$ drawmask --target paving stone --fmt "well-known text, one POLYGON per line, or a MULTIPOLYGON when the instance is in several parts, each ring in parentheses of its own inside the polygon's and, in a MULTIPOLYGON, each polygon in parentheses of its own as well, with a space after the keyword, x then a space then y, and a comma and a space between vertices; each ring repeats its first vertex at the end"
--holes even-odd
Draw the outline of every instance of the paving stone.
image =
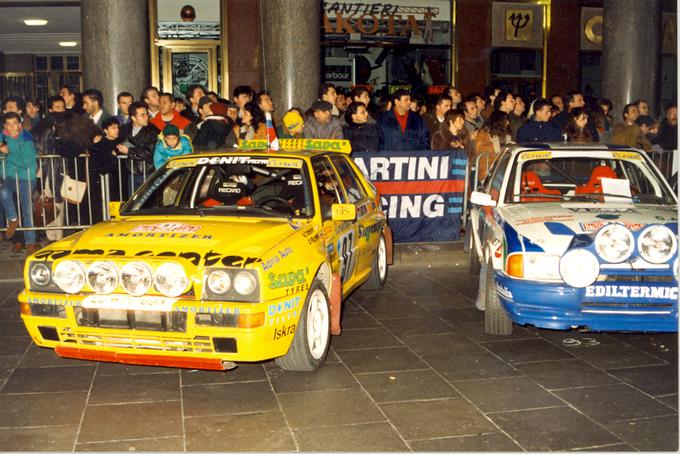
POLYGON ((451 385, 432 370, 419 370, 417 371, 405 371, 369 374, 360 374, 355 377, 377 403, 387 402, 444 398, 460 396, 451 385))
POLYGON ((505 362, 487 352, 469 352, 459 355, 440 355, 427 358, 427 363, 448 380, 461 380, 487 378, 503 377, 520 375, 520 372, 512 368, 505 362))
POLYGON ((359 384, 343 364, 324 364, 318 369, 312 373, 306 372, 301 372, 285 371, 281 369, 273 369, 269 371, 269 378, 276 393, 318 391, 336 389, 358 388, 359 384))
POLYGON ((644 451, 678 451, 678 419, 677 415, 610 424, 606 427, 637 450, 644 451))
POLYGON ((70 425, 66 426, 33 427, 11 428, 0 428, 0 450, 5 451, 72 451, 75 441, 78 429, 78 425, 70 425))
POLYGON ((607 369, 622 368, 649 365, 654 365, 663 364, 664 362, 650 354, 624 343, 617 342, 615 343, 601 344, 590 347, 569 349, 569 353, 580 358, 596 367, 607 369))
POLYGON ((22 321, 13 320, 15 321, 4 321, 0 322, 0 333, 3 337, 7 337, 20 336, 27 337, 28 335, 26 330, 25 325, 22 321))
POLYGON ((362 303, 362 307, 369 313, 378 320, 400 318, 421 317, 429 313, 427 310, 413 301, 408 300, 401 294, 390 299, 377 302, 366 302, 362 303))
POLYGON ((483 322, 484 318, 484 312, 476 309, 472 303, 468 308, 435 309, 431 311, 443 320, 452 324, 456 327, 460 324, 476 322, 483 322))
POLYGON ((78 438, 79 443, 102 441, 117 441, 131 439, 152 438, 176 436, 182 436, 181 403, 177 402, 164 402, 142 403, 123 405, 105 405, 87 406, 78 438))
POLYGON ((454 383, 455 388, 468 398, 479 408, 485 412, 503 411, 564 405, 561 401, 547 391, 541 388, 526 377, 505 377, 491 379, 459 381, 454 383))
POLYGON ((618 377, 625 382, 646 393, 655 396, 673 394, 677 394, 678 390, 678 373, 677 366, 673 365, 662 365, 658 366, 649 366, 610 370, 610 373, 618 377))
POLYGON ((461 333, 454 332, 452 333, 427 334, 399 336, 403 342, 409 347, 418 355, 423 357, 451 355, 464 355, 470 352, 483 352, 482 347, 461 333))
POLYGON ((279 394, 278 398, 286 418, 291 427, 295 429, 313 428, 372 422, 385 421, 384 417, 372 401, 359 389, 351 390, 336 390, 279 394))
POLYGON ((515 411, 489 414, 489 417, 504 431, 524 449, 530 451, 561 451, 619 443, 619 439, 609 432, 595 424, 589 419, 571 408, 565 406, 541 409, 515 411))
POLYGON ((16 369, 7 382, 2 390, 3 393, 24 393, 62 391, 89 391, 95 371, 95 366, 78 367, 72 366, 65 366, 61 367, 39 368, 22 368, 16 369))
POLYGON ((125 375, 97 376, 94 381, 89 400, 88 405, 102 404, 146 402, 180 400, 179 373, 176 369, 175 374, 147 374, 125 375))
POLYGON ((660 397, 657 397, 657 399, 677 411, 678 409, 678 397, 677 393, 672 395, 660 397))
POLYGON ((601 446, 596 446, 584 448, 577 448, 572 451, 578 452, 582 451, 589 452, 587 451, 604 452, 631 452, 636 450, 630 445, 625 443, 616 443, 618 444, 613 444, 601 446))
POLYGON ((48 367, 55 366, 91 366, 97 364, 97 362, 93 361, 63 358, 59 357, 54 351, 54 349, 42 347, 38 347, 30 344, 18 366, 20 368, 48 367))
POLYGON ((4 356, 5 355, 11 356, 12 355, 22 355, 32 343, 32 341, 29 337, 21 336, 5 336, 0 338, 0 354, 4 356))
POLYGON ((449 290, 445 293, 441 294, 428 294, 427 292, 414 296, 413 298, 416 303, 426 309, 431 310, 457 308, 470 308, 474 303, 474 301, 466 295, 460 291, 462 289, 458 289, 454 290, 449 290))
POLYGON ((379 404, 381 408, 402 436, 407 440, 466 435, 470 435, 493 431, 494 427, 482 414, 462 398, 450 398, 425 401, 415 401, 379 404))
POLYGON ((229 383, 251 381, 262 381, 267 380, 267 375, 264 367, 262 363, 238 363, 238 367, 234 369, 226 371, 198 370, 184 369, 180 370, 182 386, 190 386, 208 384, 229 383))
POLYGON ((251 451, 296 451, 296 446, 291 433, 280 411, 273 411, 236 415, 223 415, 204 417, 193 417, 185 419, 187 451, 232 451, 236 452, 251 451))
POLYGON ((357 329, 370 328, 379 326, 378 321, 372 316, 363 310, 359 311, 350 311, 346 310, 347 304, 343 307, 341 322, 342 331, 357 329))
POLYGON ((617 382, 616 378, 602 371, 591 366, 582 360, 578 359, 567 359, 563 360, 516 364, 515 367, 523 373, 547 389, 574 388, 578 387, 598 385, 613 383, 617 382))
POLYGON ((87 392, 65 392, 63 393, 19 394, 0 394, 0 427, 43 426, 79 424, 84 409, 87 396, 87 392))
POLYGON ((394 348, 385 348, 365 350, 353 350, 337 352, 341 359, 353 373, 359 373, 380 372, 404 370, 411 370, 427 368, 427 365, 405 347, 398 347, 394 348))
POLYGON ((345 451, 356 452, 396 451, 401 452, 408 450, 407 446, 396 431, 386 422, 374 422, 376 423, 354 424, 341 426, 301 429, 295 431, 301 451, 326 452, 330 451, 341 452, 345 451))
POLYGON ((412 441, 408 443, 414 451, 425 452, 500 452, 521 451, 523 450, 506 435, 502 433, 490 433, 465 436, 441 438, 429 440, 412 441))
POLYGON ((378 326, 373 328, 357 329, 343 331, 341 335, 332 337, 332 344, 335 351, 365 349, 388 347, 402 346, 401 342, 391 333, 383 327, 378 326))
POLYGON ((435 334, 453 332, 455 329, 438 318, 437 317, 431 316, 432 317, 419 318, 386 319, 382 321, 386 328, 399 337, 406 335, 429 334, 435 334))
POLYGON ((268 382, 245 382, 241 383, 218 384, 184 387, 183 391, 184 416, 204 416, 269 411, 278 410, 278 406, 272 390, 268 382))
POLYGON ((614 384, 595 387, 562 390, 553 392, 586 415, 603 424, 608 424, 628 420, 673 414, 675 412, 661 403, 626 385, 620 384, 614 384))
POLYGON ((13 355, 11 356, 0 356, 0 380, 7 380, 16 368, 21 358, 21 355, 13 355))
POLYGON ((149 452, 153 451, 160 452, 180 452, 184 451, 184 441, 183 437, 175 436, 177 437, 168 437, 150 438, 131 440, 105 442, 85 443, 80 443, 76 445, 76 451, 103 452, 149 452))
POLYGON ((656 333, 652 334, 646 333, 612 333, 611 336, 621 341, 636 347, 644 351, 651 353, 659 353, 673 351, 678 352, 678 337, 677 333, 656 333))
POLYGON ((108 362, 100 362, 97 369, 97 376, 114 375, 118 376, 144 374, 155 374, 166 373, 175 374, 178 370, 175 368, 169 367, 133 365, 108 362))
POLYGON ((512 363, 517 362, 543 361, 573 358, 573 356, 542 339, 530 339, 528 340, 515 340, 504 342, 491 342, 484 344, 485 347, 504 360, 512 363))
POLYGON ((483 342, 500 341, 504 342, 513 340, 530 339, 535 339, 537 336, 523 327, 518 325, 514 325, 512 334, 509 336, 494 335, 485 332, 484 320, 464 323, 458 323, 455 325, 457 330, 478 342, 483 342))

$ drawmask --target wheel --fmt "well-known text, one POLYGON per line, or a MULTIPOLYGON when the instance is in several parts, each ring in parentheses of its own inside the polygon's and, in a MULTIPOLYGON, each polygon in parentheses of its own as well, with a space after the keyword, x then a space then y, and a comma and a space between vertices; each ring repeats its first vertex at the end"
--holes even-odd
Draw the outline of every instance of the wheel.
POLYGON ((468 257, 468 270, 471 275, 479 275, 481 266, 481 262, 477 252, 474 236, 474 234, 471 230, 470 235, 468 257))
POLYGON ((497 335, 508 335, 512 334, 513 327, 513 323, 503 308, 496 291, 496 286, 493 265, 490 259, 487 266, 486 279, 485 317, 485 331, 490 334, 497 335))
POLYGON ((276 206, 280 206, 288 210, 294 215, 296 210, 292 204, 285 199, 281 197, 273 196, 269 196, 260 200, 258 203, 261 206, 265 206, 272 203, 276 206))
POLYGON ((328 297, 325 289, 319 280, 315 280, 310 287, 289 351, 283 356, 276 359, 276 364, 284 370, 297 371, 312 371, 318 368, 324 361, 329 349, 330 341, 330 315, 328 297))
POLYGON ((387 266, 387 249, 385 240, 383 235, 381 234, 379 238, 373 262, 372 271, 368 279, 364 285, 367 290, 376 290, 384 287, 386 281, 388 264, 387 266))

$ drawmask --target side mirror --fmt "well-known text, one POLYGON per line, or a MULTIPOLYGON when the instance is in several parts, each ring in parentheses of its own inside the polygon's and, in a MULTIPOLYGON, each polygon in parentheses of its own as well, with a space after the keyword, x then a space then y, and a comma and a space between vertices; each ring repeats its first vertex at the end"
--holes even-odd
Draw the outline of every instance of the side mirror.
POLYGON ((352 204, 332 204, 332 221, 350 221, 356 219, 356 206, 352 204))
POLYGON ((483 192, 473 191, 470 197, 470 202, 475 205, 484 206, 495 207, 497 202, 492 199, 491 195, 483 192))
POLYGON ((110 201, 108 205, 109 217, 110 219, 114 219, 118 217, 119 215, 120 208, 121 204, 121 202, 117 201, 110 201))

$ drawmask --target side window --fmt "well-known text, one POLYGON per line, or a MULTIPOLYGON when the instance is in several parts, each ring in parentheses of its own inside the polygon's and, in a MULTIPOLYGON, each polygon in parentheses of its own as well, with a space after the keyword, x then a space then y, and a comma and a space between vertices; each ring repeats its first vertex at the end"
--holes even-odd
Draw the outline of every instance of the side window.
POLYGON ((347 161, 347 158, 343 156, 333 156, 331 160, 339 174, 347 194, 348 203, 356 203, 366 197, 365 192, 354 170, 347 161))
POLYGON ((345 197, 338 177, 333 167, 330 162, 326 157, 322 157, 313 162, 313 169, 315 176, 323 218, 326 219, 331 219, 331 205, 334 203, 346 203, 345 197))
POLYGON ((494 170, 492 178, 487 178, 485 190, 491 195, 493 200, 498 201, 501 188, 506 171, 510 158, 511 153, 504 153, 500 158, 494 170))

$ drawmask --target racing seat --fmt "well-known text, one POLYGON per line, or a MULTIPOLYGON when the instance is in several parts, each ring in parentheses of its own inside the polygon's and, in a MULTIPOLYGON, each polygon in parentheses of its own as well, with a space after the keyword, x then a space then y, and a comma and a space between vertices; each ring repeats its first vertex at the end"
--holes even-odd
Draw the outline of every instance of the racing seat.
POLYGON ((249 196, 248 185, 238 182, 228 180, 217 183, 213 186, 209 198, 202 202, 202 205, 208 207, 223 205, 248 205, 252 204, 252 200, 249 196))
POLYGON ((604 165, 593 167, 591 174, 587 183, 576 187, 575 190, 575 194, 583 194, 602 193, 602 178, 609 178, 616 179, 617 177, 616 173, 611 167, 604 165))
MULTIPOLYGON (((545 187, 537 173, 534 171, 529 170, 522 173, 521 186, 521 194, 533 194, 560 195, 562 193, 557 189, 550 189, 545 187)), ((524 197, 520 196, 520 202, 553 202, 559 199, 548 197, 538 197, 533 195, 529 197, 524 197)))

